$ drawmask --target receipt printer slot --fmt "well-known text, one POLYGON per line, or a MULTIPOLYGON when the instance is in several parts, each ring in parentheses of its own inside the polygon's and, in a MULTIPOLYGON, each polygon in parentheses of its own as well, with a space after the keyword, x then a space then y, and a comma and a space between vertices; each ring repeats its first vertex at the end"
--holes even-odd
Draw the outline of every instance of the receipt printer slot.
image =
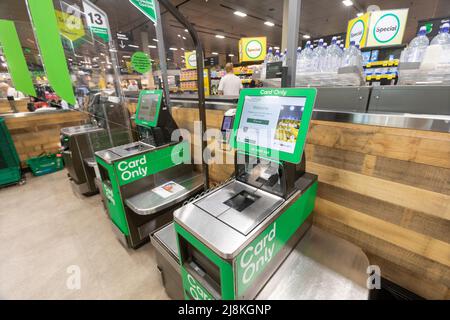
POLYGON ((237 211, 241 212, 247 208, 260 198, 260 197, 254 194, 252 194, 244 190, 223 203, 237 211))

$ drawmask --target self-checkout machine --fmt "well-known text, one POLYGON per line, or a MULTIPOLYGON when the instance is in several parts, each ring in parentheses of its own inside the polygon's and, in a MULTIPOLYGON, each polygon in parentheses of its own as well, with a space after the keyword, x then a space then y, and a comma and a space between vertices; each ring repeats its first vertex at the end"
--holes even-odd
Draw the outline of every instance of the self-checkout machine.
POLYGON ((305 172, 305 159, 303 152, 316 95, 316 90, 312 88, 299 89, 295 88, 285 89, 242 89, 230 141, 236 149, 235 178, 219 188, 175 211, 174 216, 175 230, 178 243, 181 271, 185 297, 189 299, 253 299, 284 260, 311 225, 311 215, 314 205, 317 189, 317 176, 305 172))
POLYGON ((164 102, 162 90, 147 90, 140 93, 135 120, 137 125, 147 129, 144 138, 140 141, 96 152, 96 158, 99 168, 105 200, 114 230, 123 244, 129 247, 136 248, 148 241, 150 233, 172 220, 173 212, 184 201, 188 198, 203 190, 203 176, 195 170, 191 162, 190 141, 171 137, 173 132, 178 129, 176 124, 164 102))

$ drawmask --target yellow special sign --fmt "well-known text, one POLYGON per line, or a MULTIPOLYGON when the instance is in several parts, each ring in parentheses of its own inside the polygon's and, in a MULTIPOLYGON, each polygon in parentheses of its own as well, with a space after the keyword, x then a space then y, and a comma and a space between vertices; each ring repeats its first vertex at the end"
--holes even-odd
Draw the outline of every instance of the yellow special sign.
POLYGON ((196 53, 195 51, 191 51, 189 52, 185 52, 185 61, 186 69, 196 69, 196 64, 197 66, 196 59, 196 53))
POLYGON ((84 36, 85 34, 83 23, 80 17, 56 10, 55 11, 57 19, 57 24, 60 31, 63 36, 68 39, 72 41, 72 42, 84 36))
POLYGON ((239 54, 240 62, 249 61, 261 61, 265 59, 266 53, 267 41, 266 37, 250 37, 248 38, 242 38, 239 42, 239 54))
POLYGON ((370 13, 367 13, 359 17, 351 20, 350 20, 348 24, 346 40, 346 47, 349 47, 351 41, 354 41, 355 43, 359 43, 360 47, 362 48, 366 46, 368 32, 369 26, 370 13))

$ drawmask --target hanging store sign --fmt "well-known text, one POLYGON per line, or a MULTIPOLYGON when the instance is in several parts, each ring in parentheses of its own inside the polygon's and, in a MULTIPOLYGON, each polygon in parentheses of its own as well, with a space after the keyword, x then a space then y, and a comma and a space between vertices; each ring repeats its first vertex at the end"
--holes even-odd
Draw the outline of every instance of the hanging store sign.
POLYGON ((83 1, 83 5, 84 11, 86 18, 87 24, 91 32, 95 35, 107 42, 109 41, 109 34, 108 30, 107 17, 103 13, 98 10, 87 1, 83 1))
POLYGON ((362 48, 366 46, 367 37, 368 33, 370 13, 366 13, 360 17, 350 20, 348 24, 346 39, 346 45, 347 49, 350 45, 350 42, 353 41, 358 44, 362 48))
POLYGON ((156 23, 157 21, 155 5, 154 0, 129 0, 131 4, 132 4, 146 16, 153 22, 156 23))
POLYGON ((133 54, 131 58, 131 65, 133 69, 134 70, 139 73, 143 74, 148 72, 151 71, 151 61, 148 55, 144 52, 138 51, 133 54))
POLYGON ((402 44, 403 37, 406 25, 409 9, 397 9, 399 10, 376 11, 371 13, 369 32, 367 42, 367 47, 397 45, 402 44))
POLYGON ((131 43, 132 45, 132 35, 131 33, 117 32, 116 34, 117 44, 118 48, 123 51, 125 50, 130 51, 134 50, 134 48, 129 46, 131 43))
POLYGON ((196 69, 197 65, 196 56, 196 51, 188 51, 190 52, 185 52, 185 61, 186 69, 196 69))
MULTIPOLYGON (((55 10, 57 21, 58 28, 62 35, 69 40, 73 42, 84 36, 85 32, 82 20, 80 14, 78 10, 73 10, 73 12, 64 12, 57 10, 55 10)), ((67 7, 70 8, 72 7, 67 7)))
POLYGON ((266 53, 267 41, 266 37, 254 37, 252 38, 242 38, 239 42, 239 54, 240 62, 251 61, 261 61, 265 59, 266 53))

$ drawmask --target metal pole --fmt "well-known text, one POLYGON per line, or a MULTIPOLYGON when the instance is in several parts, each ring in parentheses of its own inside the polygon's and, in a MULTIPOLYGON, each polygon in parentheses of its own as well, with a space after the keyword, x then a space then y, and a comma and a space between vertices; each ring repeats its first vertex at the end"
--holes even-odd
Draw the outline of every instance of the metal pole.
POLYGON ((158 1, 155 1, 155 9, 157 21, 155 25, 156 31, 156 35, 158 42, 158 53, 160 60, 160 68, 163 85, 165 93, 165 102, 168 109, 170 112, 170 96, 169 98, 170 92, 168 83, 167 66, 167 60, 165 48, 164 37, 162 27, 162 23, 160 11, 160 6, 158 1))
POLYGON ((204 57, 203 48, 200 40, 196 31, 192 25, 178 10, 169 0, 158 0, 162 5, 187 29, 193 40, 194 45, 196 49, 197 75, 198 92, 199 110, 199 116, 201 123, 201 128, 202 162, 202 166, 204 177, 204 184, 206 189, 209 188, 209 175, 208 166, 203 156, 203 152, 207 147, 207 143, 203 138, 206 131, 206 118, 205 105, 204 82, 204 77, 203 73, 204 65, 204 57))
POLYGON ((287 58, 286 65, 288 69, 287 72, 287 85, 290 87, 295 87, 296 81, 296 53, 298 45, 299 33, 300 22, 301 6, 301 0, 289 0, 288 11, 288 19, 287 42, 287 58))

